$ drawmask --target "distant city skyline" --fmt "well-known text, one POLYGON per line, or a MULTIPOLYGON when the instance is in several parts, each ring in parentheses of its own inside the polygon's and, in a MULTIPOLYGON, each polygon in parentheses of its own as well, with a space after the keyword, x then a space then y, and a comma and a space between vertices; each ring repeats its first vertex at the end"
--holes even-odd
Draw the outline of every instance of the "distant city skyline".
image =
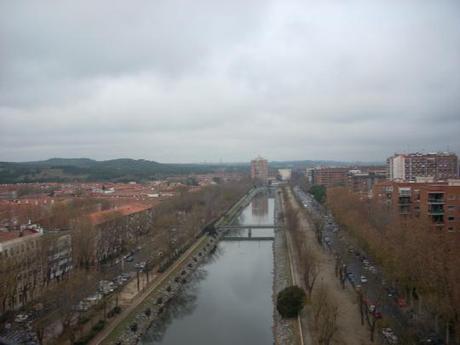
POLYGON ((260 153, 269 160, 291 160, 382 161, 395 152, 446 151, 460 152, 459 128, 460 122, 460 2, 452 0, 426 1, 413 0, 391 1, 354 0, 338 1, 266 0, 221 2, 202 0, 192 2, 135 0, 128 2, 97 1, 58 2, 47 0, 34 3, 18 0, 0 2, 0 40, 2 49, 0 65, 0 161, 22 161, 43 160, 53 157, 86 157, 102 160, 125 157, 163 162, 247 162, 260 153))

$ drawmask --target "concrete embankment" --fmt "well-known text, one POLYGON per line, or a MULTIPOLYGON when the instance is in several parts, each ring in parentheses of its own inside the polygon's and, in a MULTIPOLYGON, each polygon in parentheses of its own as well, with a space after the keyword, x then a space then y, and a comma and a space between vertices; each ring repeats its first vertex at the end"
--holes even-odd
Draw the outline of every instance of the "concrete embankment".
POLYGON ((194 249, 185 259, 173 266, 169 270, 164 273, 164 279, 158 283, 150 294, 124 320, 106 339, 102 344, 121 345, 133 345, 138 343, 141 338, 152 324, 164 311, 168 303, 179 291, 200 264, 210 253, 216 246, 216 239, 206 236, 201 244, 194 249))

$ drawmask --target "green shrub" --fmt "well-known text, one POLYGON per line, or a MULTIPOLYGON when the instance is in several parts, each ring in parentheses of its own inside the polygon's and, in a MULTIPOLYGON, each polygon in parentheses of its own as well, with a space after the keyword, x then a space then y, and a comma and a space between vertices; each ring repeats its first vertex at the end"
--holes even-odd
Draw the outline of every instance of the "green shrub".
POLYGON ((277 297, 277 309, 283 318, 291 318, 296 317, 303 308, 306 300, 306 296, 304 290, 297 286, 290 286, 280 291, 277 297))

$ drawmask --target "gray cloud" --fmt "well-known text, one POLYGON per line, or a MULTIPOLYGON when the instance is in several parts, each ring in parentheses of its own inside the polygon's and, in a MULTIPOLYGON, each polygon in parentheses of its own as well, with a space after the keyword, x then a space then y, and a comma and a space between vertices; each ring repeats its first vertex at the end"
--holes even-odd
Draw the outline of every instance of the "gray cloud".
POLYGON ((460 4, 456 1, 402 0, 384 1, 355 0, 345 1, 201 1, 39 1, 0 1, 0 160, 30 160, 56 156, 89 157, 104 159, 124 156, 169 162, 184 161, 246 160, 259 153, 271 159, 309 159, 382 160, 393 152, 403 150, 460 150, 458 131, 460 127, 460 4))

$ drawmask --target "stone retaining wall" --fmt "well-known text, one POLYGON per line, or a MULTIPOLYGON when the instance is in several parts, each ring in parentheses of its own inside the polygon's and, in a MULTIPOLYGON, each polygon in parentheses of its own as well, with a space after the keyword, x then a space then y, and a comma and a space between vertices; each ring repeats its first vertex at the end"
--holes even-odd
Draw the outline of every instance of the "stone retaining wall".
POLYGON ((121 335, 108 344, 119 345, 134 345, 138 343, 141 338, 153 323, 164 312, 166 305, 179 291, 183 284, 185 284, 191 273, 193 273, 199 265, 217 246, 217 239, 209 237, 208 241, 205 246, 189 258, 182 266, 182 268, 178 269, 176 274, 167 281, 163 282, 160 288, 153 293, 139 306, 135 316, 130 324, 126 326, 121 335))
MULTIPOLYGON (((216 247, 219 240, 224 234, 219 232, 216 238, 209 237, 207 244, 182 265, 182 269, 177 269, 179 273, 172 277, 167 281, 161 284, 161 288, 151 294, 138 308, 132 322, 124 329, 121 335, 109 343, 111 345, 134 345, 138 343, 141 338, 151 326, 165 310, 167 303, 176 296, 180 289, 194 271, 216 247)), ((255 195, 259 192, 259 188, 254 188, 230 209, 216 224, 222 225, 233 219, 243 208, 247 206, 255 195)))
POLYGON ((275 198, 275 225, 281 226, 275 228, 275 233, 273 245, 274 274, 273 287, 273 304, 274 308, 273 315, 273 326, 274 344, 285 345, 298 344, 298 337, 296 334, 296 329, 292 319, 283 319, 277 310, 276 305, 276 299, 279 292, 292 284, 292 280, 290 274, 289 260, 287 250, 286 238, 282 222, 279 221, 278 216, 281 209, 280 199, 277 192, 275 198))

